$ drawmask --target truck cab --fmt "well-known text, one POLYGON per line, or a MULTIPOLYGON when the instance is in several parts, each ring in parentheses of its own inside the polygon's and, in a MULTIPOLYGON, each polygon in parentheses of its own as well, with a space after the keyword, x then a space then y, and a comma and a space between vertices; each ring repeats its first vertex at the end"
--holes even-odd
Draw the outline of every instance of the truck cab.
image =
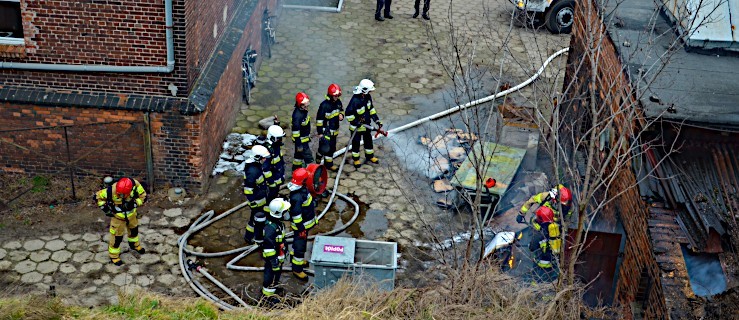
POLYGON ((516 17, 524 19, 533 19, 535 23, 543 23, 549 31, 556 34, 563 33, 570 33, 573 25, 575 0, 510 0, 516 7, 516 17))

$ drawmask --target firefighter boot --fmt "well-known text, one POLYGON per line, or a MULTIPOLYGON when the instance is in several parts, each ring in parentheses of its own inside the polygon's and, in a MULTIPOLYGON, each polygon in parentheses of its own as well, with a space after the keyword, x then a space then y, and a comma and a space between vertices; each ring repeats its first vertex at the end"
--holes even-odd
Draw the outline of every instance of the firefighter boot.
POLYGON ((373 164, 377 164, 379 163, 379 159, 375 156, 372 156, 368 161, 373 164))
POLYGON ((144 254, 146 251, 140 244, 138 245, 137 246, 135 242, 129 242, 129 247, 133 250, 140 254, 144 254))

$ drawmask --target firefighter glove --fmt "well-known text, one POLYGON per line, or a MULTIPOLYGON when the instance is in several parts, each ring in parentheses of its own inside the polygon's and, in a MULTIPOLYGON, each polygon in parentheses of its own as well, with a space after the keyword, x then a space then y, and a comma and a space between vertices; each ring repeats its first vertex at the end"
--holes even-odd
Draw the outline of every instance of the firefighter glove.
POLYGON ((297 237, 301 239, 307 239, 307 230, 304 229, 297 232, 297 237))
POLYGON ((524 224, 525 222, 525 217, 523 215, 519 214, 518 216, 517 214, 516 220, 519 224, 520 223, 524 224))

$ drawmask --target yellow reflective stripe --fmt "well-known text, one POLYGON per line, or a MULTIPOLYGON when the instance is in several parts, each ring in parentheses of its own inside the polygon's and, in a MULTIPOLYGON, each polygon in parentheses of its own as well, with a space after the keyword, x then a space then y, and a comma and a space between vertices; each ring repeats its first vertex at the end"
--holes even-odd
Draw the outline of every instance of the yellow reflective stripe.
POLYGON ((370 110, 370 115, 375 115, 376 113, 376 109, 372 108, 370 110))
POLYGON ((128 238, 127 241, 130 242, 139 242, 139 236, 132 238, 128 238))
POLYGON ((276 164, 280 162, 281 161, 281 157, 279 156, 277 156, 273 158, 271 162, 272 164, 276 164))
POLYGON ((248 187, 244 187, 244 194, 250 195, 253 194, 253 188, 248 187))
POLYGON ((292 131, 292 135, 295 139, 296 138, 300 136, 300 131, 292 131))
POLYGON ((308 116, 303 120, 305 121, 301 122, 301 126, 307 126, 310 122, 310 116, 308 116))
POLYGON ((292 220, 293 220, 293 223, 298 224, 302 222, 303 221, 302 216, 303 215, 298 215, 294 216, 292 220))
POLYGON ((263 287, 262 290, 262 294, 265 296, 270 296, 275 295, 276 291, 276 288, 267 288, 263 287))
POLYGON ((323 120, 316 120, 316 126, 321 127, 319 126, 323 126, 323 120))
POLYGON ((355 116, 353 115, 350 115, 346 116, 346 119, 349 121, 353 121, 355 120, 355 116))
POLYGON ((308 206, 311 204, 312 200, 312 195, 308 194, 308 197, 302 204, 303 207, 308 206))
POLYGON ((273 249, 265 249, 264 248, 262 256, 266 258, 269 257, 276 255, 276 251, 273 249))
POLYGON ((354 131, 357 127, 357 126, 352 125, 348 126, 350 127, 350 131, 354 131))
POLYGON ((261 199, 254 200, 249 203, 249 206, 252 208, 259 207, 257 206, 262 206, 267 203, 265 198, 259 198, 261 199))
POLYGON ((110 254, 120 254, 121 250, 119 246, 119 248, 110 247, 110 245, 108 250, 110 254))
MULTIPOLYGON (((268 178, 272 177, 272 173, 271 171, 267 171, 264 173, 264 177, 267 178, 268 178)), ((263 178, 262 180, 264 180, 263 178)))
POLYGON ((301 137, 301 142, 306 143, 310 141, 310 137, 301 137))
POLYGON ((125 220, 127 216, 128 217, 129 217, 135 214, 135 208, 134 211, 126 212, 117 212, 115 215, 115 216, 125 220))
POLYGON ((543 260, 539 260, 537 263, 538 266, 544 268, 548 268, 552 267, 552 265, 551 261, 543 260))
POLYGON ((365 107, 361 107, 363 108, 358 109, 356 113, 360 115, 364 114, 366 110, 365 111, 365 107))
POLYGON ((111 227, 109 230, 110 233, 114 235, 115 235, 115 228, 111 227))
POLYGON ((311 220, 304 223, 304 227, 307 229, 312 228, 316 223, 315 219, 311 219, 311 220))
POLYGON ((251 226, 247 224, 245 230, 246 228, 246 231, 254 233, 252 232, 254 232, 254 228, 251 226))

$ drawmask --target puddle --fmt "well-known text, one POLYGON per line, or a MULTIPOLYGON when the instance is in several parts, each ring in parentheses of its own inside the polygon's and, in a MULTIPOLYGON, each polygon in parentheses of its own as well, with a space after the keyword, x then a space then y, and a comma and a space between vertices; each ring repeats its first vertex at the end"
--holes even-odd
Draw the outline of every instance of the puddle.
POLYGON ((682 245, 682 251, 689 277, 692 290, 696 295, 705 297, 715 295, 725 291, 727 287, 726 279, 720 262, 717 255, 713 254, 700 254, 692 253, 682 245))

